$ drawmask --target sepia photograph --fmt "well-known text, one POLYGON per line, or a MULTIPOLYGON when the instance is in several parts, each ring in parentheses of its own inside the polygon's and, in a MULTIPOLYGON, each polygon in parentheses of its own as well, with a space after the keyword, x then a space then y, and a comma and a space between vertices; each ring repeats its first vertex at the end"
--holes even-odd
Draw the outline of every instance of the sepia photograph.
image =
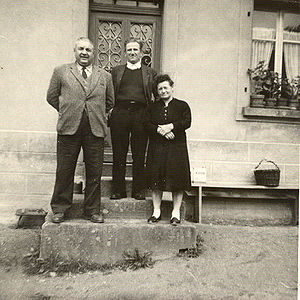
POLYGON ((298 250, 300 151, 300 0, 0 0, 0 121, 0 300, 298 300, 298 250))

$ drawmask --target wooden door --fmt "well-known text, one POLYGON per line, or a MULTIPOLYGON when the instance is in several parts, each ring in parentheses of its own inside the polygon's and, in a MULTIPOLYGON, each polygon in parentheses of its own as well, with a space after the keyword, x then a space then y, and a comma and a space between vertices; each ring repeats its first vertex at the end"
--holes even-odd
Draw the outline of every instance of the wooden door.
POLYGON ((130 14, 99 12, 91 12, 90 17, 90 22, 89 35, 92 41, 94 42, 96 51, 95 56, 95 63, 106 69, 109 72, 113 66, 125 63, 124 50, 124 41, 130 37, 138 38, 144 42, 142 63, 159 70, 160 62, 160 46, 161 16, 145 16, 134 14, 130 14))

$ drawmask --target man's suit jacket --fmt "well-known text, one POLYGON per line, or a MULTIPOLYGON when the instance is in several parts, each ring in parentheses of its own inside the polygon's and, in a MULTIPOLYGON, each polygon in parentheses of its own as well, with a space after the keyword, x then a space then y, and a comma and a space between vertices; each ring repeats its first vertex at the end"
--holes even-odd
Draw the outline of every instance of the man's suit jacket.
MULTIPOLYGON (((142 65, 141 69, 142 69, 143 84, 145 97, 148 105, 151 102, 152 98, 152 93, 153 81, 157 73, 155 70, 147 66, 143 65, 142 65)), ((115 96, 117 96, 120 86, 121 80, 123 76, 126 66, 127 65, 121 65, 114 67, 112 70, 112 77, 114 88, 115 96)))
POLYGON ((57 110, 59 115, 57 125, 57 133, 63 135, 71 135, 75 134, 79 126, 85 106, 87 111, 92 132, 96 137, 105 137, 107 132, 107 123, 106 114, 114 105, 114 94, 112 80, 110 74, 98 66, 93 66, 92 73, 90 77, 90 85, 85 84, 84 80, 75 63, 65 64, 55 68, 51 79, 47 94, 47 102, 57 110))

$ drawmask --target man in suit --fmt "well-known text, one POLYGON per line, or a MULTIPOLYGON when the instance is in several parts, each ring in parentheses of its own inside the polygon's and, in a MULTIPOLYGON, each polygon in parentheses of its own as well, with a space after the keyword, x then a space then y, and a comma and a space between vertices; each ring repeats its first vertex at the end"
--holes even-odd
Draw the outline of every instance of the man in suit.
POLYGON ((127 60, 127 64, 117 66, 112 69, 112 76, 116 101, 115 106, 110 117, 110 123, 113 153, 113 179, 111 199, 118 199, 126 197, 125 176, 127 154, 130 140, 133 163, 133 167, 132 197, 139 200, 145 199, 144 193, 145 183, 144 167, 145 155, 148 137, 143 127, 143 117, 146 106, 151 102, 153 80, 157 73, 155 70, 142 64, 141 60, 143 55, 142 52, 143 43, 135 38, 131 38, 125 42, 125 55, 127 60))
POLYGON ((47 94, 47 102, 58 111, 57 136, 57 165, 55 186, 53 195, 51 201, 51 206, 53 213, 52 222, 57 223, 64 221, 64 215, 67 209, 71 208, 73 197, 74 175, 78 156, 82 146, 86 172, 86 185, 84 199, 84 218, 88 219, 93 222, 103 223, 103 216, 100 212, 101 190, 100 191, 104 146, 104 138, 107 132, 107 114, 114 104, 114 94, 112 80, 110 74, 101 68, 92 64, 94 56, 94 47, 91 41, 87 38, 78 38, 75 44, 74 51, 76 62, 60 66, 55 68, 52 76, 47 94))

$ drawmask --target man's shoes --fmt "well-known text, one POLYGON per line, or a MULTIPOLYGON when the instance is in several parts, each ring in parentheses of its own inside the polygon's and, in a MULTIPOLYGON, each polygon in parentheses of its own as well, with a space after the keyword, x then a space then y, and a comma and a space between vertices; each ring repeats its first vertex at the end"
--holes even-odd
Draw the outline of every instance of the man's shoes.
POLYGON ((170 220, 170 224, 173 226, 176 226, 180 224, 181 221, 175 217, 174 217, 170 220))
POLYGON ((54 213, 52 217, 52 222, 55 223, 60 223, 64 221, 64 213, 54 213))
POLYGON ((157 219, 155 216, 151 216, 148 220, 148 223, 156 223, 161 220, 161 216, 160 215, 157 219))
POLYGON ((135 198, 137 200, 145 200, 145 195, 141 192, 136 192, 138 193, 133 193, 132 196, 132 198, 135 198))
POLYGON ((127 194, 125 192, 123 193, 115 193, 111 194, 110 199, 114 199, 114 200, 123 198, 127 198, 127 194))
POLYGON ((98 223, 104 223, 104 219, 103 214, 93 214, 90 219, 91 222, 98 223))
POLYGON ((91 214, 93 215, 88 216, 90 215, 83 215, 84 219, 89 220, 94 223, 104 223, 104 219, 103 214, 91 214))

